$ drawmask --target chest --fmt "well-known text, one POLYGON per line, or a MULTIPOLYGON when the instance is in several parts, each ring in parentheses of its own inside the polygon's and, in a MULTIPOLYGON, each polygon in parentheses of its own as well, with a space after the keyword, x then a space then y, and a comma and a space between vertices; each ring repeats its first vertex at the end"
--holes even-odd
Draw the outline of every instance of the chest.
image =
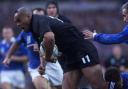
POLYGON ((33 44, 37 43, 32 33, 30 32, 26 33, 25 32, 23 38, 25 43, 27 46, 33 44))
POLYGON ((4 44, 0 45, 0 53, 2 54, 6 54, 9 49, 11 45, 12 44, 6 43, 8 44, 4 44))

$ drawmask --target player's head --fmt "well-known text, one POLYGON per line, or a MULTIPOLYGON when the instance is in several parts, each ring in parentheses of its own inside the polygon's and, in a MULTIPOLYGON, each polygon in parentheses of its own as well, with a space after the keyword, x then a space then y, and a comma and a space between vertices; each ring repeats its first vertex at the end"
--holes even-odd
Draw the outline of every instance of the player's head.
POLYGON ((117 82, 121 80, 120 76, 120 72, 118 68, 114 67, 111 67, 107 69, 105 73, 105 80, 108 82, 117 82))
POLYGON ((34 8, 32 11, 33 14, 38 15, 45 15, 45 9, 41 8, 34 8))
POLYGON ((3 27, 2 31, 2 35, 3 39, 8 40, 10 40, 14 35, 13 29, 11 27, 7 26, 6 26, 4 27, 3 27))
POLYGON ((32 13, 32 11, 24 7, 19 8, 15 13, 14 16, 14 20, 17 26, 25 30, 27 30, 27 28, 28 28, 31 21, 32 13))
POLYGON ((113 47, 112 52, 113 56, 117 59, 121 59, 120 58, 122 55, 122 50, 120 46, 118 45, 117 45, 113 47))
POLYGON ((46 5, 46 12, 48 16, 51 16, 56 17, 59 13, 59 9, 58 4, 56 0, 49 0, 46 5))
POLYGON ((122 8, 123 20, 126 22, 128 22, 128 2, 126 3, 122 6, 122 8))

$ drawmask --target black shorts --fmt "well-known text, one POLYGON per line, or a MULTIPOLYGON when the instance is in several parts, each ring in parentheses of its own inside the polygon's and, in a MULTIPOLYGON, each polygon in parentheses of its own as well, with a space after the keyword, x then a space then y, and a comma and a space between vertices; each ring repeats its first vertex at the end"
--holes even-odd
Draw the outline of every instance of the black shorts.
POLYGON ((61 66, 65 73, 66 72, 67 72, 75 70, 84 68, 90 66, 94 65, 99 64, 99 57, 97 51, 98 50, 94 50, 92 51, 91 51, 87 53, 88 52, 83 52, 82 55, 77 55, 73 54, 67 55, 63 55, 61 59, 60 57, 60 62, 61 66))

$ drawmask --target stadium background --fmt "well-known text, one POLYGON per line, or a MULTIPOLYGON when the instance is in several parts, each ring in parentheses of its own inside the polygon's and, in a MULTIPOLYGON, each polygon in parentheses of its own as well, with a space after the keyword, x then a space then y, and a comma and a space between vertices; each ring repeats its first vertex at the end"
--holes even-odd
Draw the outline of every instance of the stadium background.
MULTIPOLYGON (((107 33, 115 33, 121 31, 125 23, 123 23, 123 20, 121 16, 121 8, 120 10, 121 5, 127 1, 128 0, 58 0, 60 9, 60 13, 68 17, 78 29, 79 28, 81 31, 88 28, 89 29, 93 31, 95 29, 99 34, 100 32, 107 33)), ((13 15, 15 11, 18 7, 24 6, 29 8, 44 7, 47 0, 0 0, 0 29, 5 26, 12 26, 17 34, 20 33, 15 29, 17 29, 14 23, 13 22, 13 15)), ((94 42, 98 50, 100 57, 100 59, 102 62, 110 56, 112 51, 113 45, 108 46, 104 45, 94 42)), ((127 56, 128 51, 128 47, 126 44, 122 44, 121 46, 123 50, 123 54, 127 56)), ((0 36, 1 38, 1 34, 0 36)))

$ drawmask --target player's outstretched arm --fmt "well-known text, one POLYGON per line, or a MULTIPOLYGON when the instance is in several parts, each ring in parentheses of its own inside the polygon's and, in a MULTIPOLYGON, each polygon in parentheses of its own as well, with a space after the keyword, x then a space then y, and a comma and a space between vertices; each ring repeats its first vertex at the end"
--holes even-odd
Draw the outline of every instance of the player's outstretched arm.
POLYGON ((101 34, 103 33, 100 34, 94 33, 90 31, 88 31, 84 32, 84 34, 87 39, 93 39, 98 42, 104 44, 116 44, 123 43, 128 40, 128 26, 126 26, 123 30, 122 32, 115 34, 101 34))
POLYGON ((94 36, 94 40, 101 43, 106 44, 116 44, 123 43, 128 40, 128 26, 126 26, 123 30, 122 32, 115 34, 97 34, 94 36))
POLYGON ((11 57, 16 50, 18 49, 19 45, 19 44, 15 42, 16 43, 13 43, 6 56, 3 62, 5 65, 10 63, 11 59, 11 57))
POLYGON ((96 36, 95 34, 94 40, 100 43, 105 44, 117 44, 122 43, 126 40, 124 35, 122 34, 97 34, 96 36))

